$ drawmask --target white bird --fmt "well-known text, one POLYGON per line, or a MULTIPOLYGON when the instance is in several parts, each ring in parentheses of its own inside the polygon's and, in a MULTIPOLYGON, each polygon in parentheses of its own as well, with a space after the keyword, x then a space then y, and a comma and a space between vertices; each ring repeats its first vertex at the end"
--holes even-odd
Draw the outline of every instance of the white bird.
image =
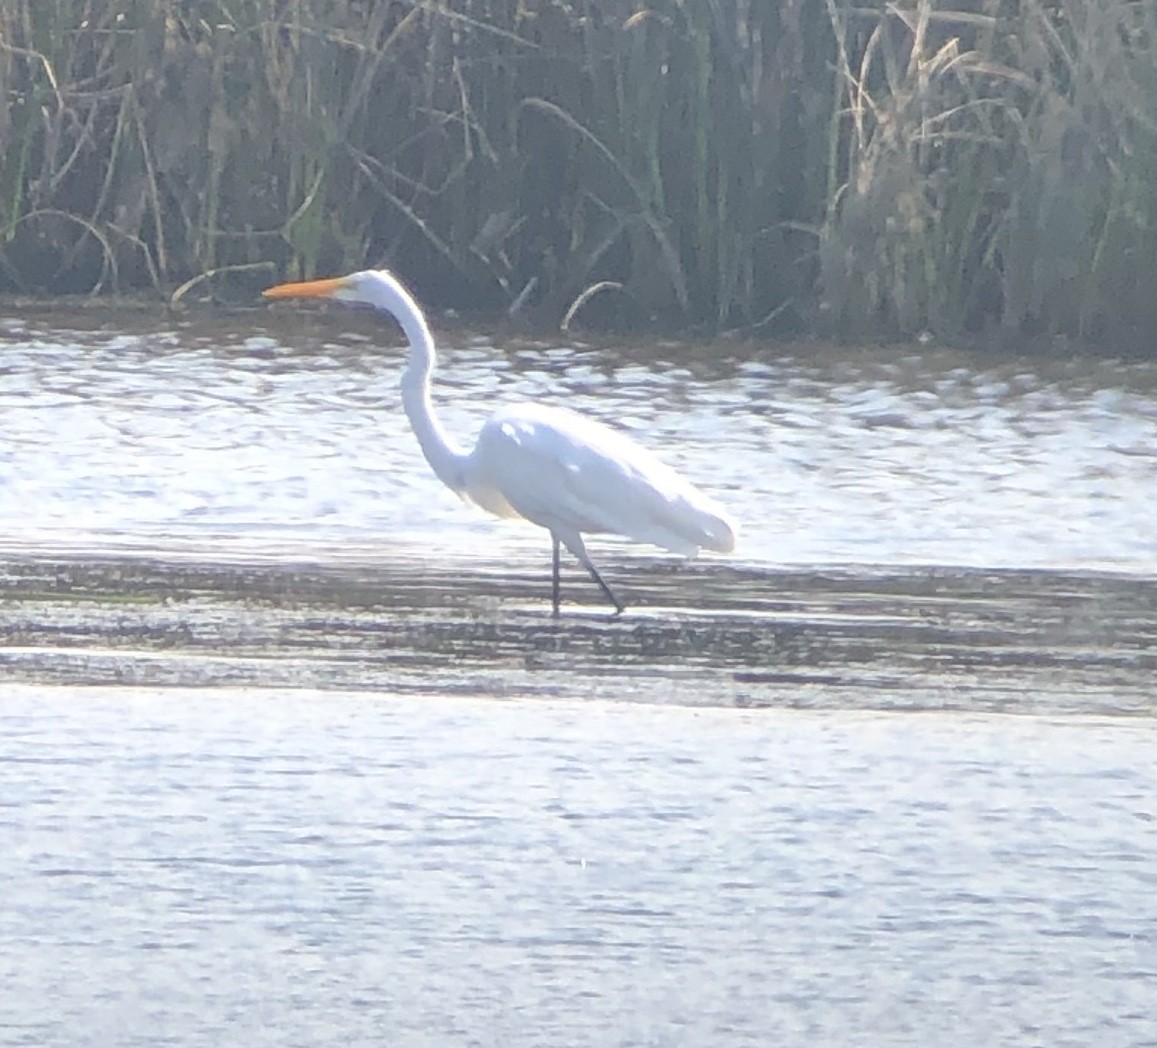
POLYGON ((595 568, 585 546, 583 533, 609 533, 652 544, 692 558, 702 548, 723 553, 734 550, 736 530, 721 507, 625 434, 564 408, 530 403, 500 409, 483 425, 473 451, 463 452, 448 438, 431 406, 430 381, 436 358, 434 341, 421 309, 400 281, 387 270, 371 270, 342 277, 276 285, 263 293, 268 298, 312 297, 373 306, 394 316, 411 345, 401 384, 403 406, 423 452, 437 477, 459 496, 500 517, 522 518, 549 530, 553 545, 552 601, 555 618, 560 606, 559 557, 560 542, 581 562, 619 614, 625 608, 595 568))

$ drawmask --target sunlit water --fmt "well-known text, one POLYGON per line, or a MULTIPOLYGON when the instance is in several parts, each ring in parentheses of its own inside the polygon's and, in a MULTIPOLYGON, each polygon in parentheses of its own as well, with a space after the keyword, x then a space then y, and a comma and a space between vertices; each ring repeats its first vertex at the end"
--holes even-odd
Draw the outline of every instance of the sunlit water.
POLYGON ((467 444, 495 402, 558 400, 626 427, 730 507, 741 525, 741 570, 637 574, 653 605, 614 623, 572 610, 555 626, 542 616, 543 535, 473 514, 431 478, 399 408, 397 385, 405 356, 390 331, 361 316, 248 313, 167 323, 46 316, 0 321, 0 542, 8 562, 2 665, 24 684, 0 686, 0 1045, 350 1045, 1085 1046, 1157 1046, 1157 724, 1147 686, 1157 545, 1157 367, 1138 363, 993 359, 943 351, 559 344, 447 334, 437 396, 447 427, 467 444), (883 564, 1112 570, 1113 576, 976 576, 869 571, 883 564), (215 561, 342 560, 355 565, 303 579, 211 568, 215 561), (478 554, 521 582, 452 598, 456 560, 478 554), (427 547, 388 601, 359 555, 427 547), (106 556, 127 546, 151 553, 133 573, 106 556), (201 560, 179 572, 165 559, 193 549, 201 560))
MULTIPOLYGON (((758 563, 916 563, 1009 567, 1102 567, 1150 573, 1157 563, 1157 366, 1094 361, 996 360, 933 349, 850 351, 815 345, 774 353, 735 346, 600 346, 501 340, 455 333, 445 337, 436 398, 448 429, 467 446, 495 404, 529 398, 565 403, 629 430, 729 506, 743 529, 739 556, 758 563)), ((223 538, 246 549, 285 540, 316 544, 363 543, 381 548, 416 539, 448 553, 481 544, 540 559, 544 537, 534 529, 484 519, 438 485, 421 457, 400 407, 397 386, 405 356, 392 329, 370 317, 339 311, 320 316, 248 314, 133 330, 84 329, 10 318, 0 324, 0 526, 11 541, 70 542, 148 537, 153 544, 223 538)))
POLYGON ((920 715, 821 714, 540 701, 534 705, 441 698, 403 699, 304 692, 33 690, 8 693, 0 745, 0 983, 0 1043, 18 1045, 386 1045, 587 1046, 684 1045, 1139 1046, 1157 1043, 1157 783, 1154 722, 920 715))

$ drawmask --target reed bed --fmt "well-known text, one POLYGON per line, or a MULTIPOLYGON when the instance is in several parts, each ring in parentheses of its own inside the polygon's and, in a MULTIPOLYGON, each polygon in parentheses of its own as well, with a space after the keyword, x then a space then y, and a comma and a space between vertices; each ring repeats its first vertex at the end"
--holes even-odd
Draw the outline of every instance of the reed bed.
POLYGON ((273 278, 392 264, 437 305, 509 312, 545 325, 595 323, 764 333, 815 331, 857 339, 994 333, 1104 340, 1144 337, 1157 316, 1157 6, 1148 0, 973 0, 953 9, 924 0, 857 6, 849 0, 487 0, 370 2, 338 0, 0 0, 0 290, 95 293, 148 287, 172 300, 192 294, 245 295, 273 278))

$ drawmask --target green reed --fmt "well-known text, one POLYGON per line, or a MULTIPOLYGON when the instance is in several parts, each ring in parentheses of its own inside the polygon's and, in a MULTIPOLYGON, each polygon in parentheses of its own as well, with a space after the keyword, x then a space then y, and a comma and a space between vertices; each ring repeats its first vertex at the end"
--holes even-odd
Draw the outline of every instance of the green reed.
POLYGON ((887 5, 735 0, 473 0, 379 4, 335 0, 0 0, 0 78, 9 104, 0 109, 0 288, 57 291, 151 288, 179 299, 192 291, 244 294, 276 275, 308 275, 382 263, 396 266, 432 303, 518 312, 539 323, 624 323, 762 332, 822 330, 857 338, 996 332, 1096 339, 1150 329, 1157 300, 1149 287, 1157 257, 1157 6, 1128 0, 972 0, 957 9, 923 0, 887 5))

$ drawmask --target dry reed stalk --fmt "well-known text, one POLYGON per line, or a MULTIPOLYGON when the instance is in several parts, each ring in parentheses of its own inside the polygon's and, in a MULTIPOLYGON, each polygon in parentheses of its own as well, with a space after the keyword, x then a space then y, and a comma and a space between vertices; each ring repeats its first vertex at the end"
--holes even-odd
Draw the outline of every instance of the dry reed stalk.
POLYGON ((625 293, 588 300, 582 322, 612 311, 645 323, 756 330, 827 326, 853 337, 957 332, 999 323, 1008 331, 1096 335, 1152 325, 1157 305, 1147 285, 1157 254, 1157 5, 1129 0, 976 0, 965 10, 940 9, 932 0, 902 0, 869 8, 848 0, 803 5, 796 0, 568 0, 530 5, 512 0, 367 4, 351 0, 0 1, 0 83, 9 102, 0 112, 0 286, 63 291, 145 286, 199 293, 264 279, 262 265, 304 275, 384 262, 398 267, 436 303, 506 309, 556 324, 585 289, 611 281, 625 293))

